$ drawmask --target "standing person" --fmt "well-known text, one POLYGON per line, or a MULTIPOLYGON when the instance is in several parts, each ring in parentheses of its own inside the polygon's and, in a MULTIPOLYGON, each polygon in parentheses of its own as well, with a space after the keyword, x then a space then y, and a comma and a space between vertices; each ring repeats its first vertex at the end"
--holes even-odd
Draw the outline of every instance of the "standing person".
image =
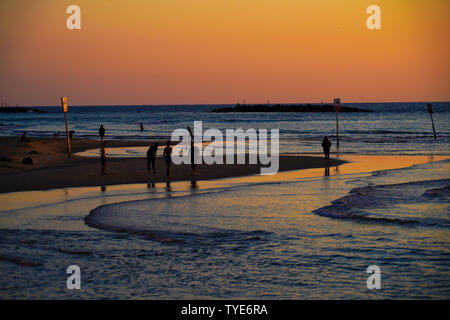
POLYGON ((321 145, 322 145, 323 150, 325 157, 325 161, 329 161, 330 159, 329 155, 330 153, 331 143, 327 136, 325 136, 323 140, 321 145))
POLYGON ((155 160, 158 147, 158 143, 156 142, 148 149, 147 154, 147 168, 149 173, 150 171, 150 163, 152 167, 153 174, 156 174, 155 167, 155 160))
POLYGON ((194 135, 189 125, 187 128, 187 129, 191 137, 191 139, 194 139, 194 135))
POLYGON ((195 177, 197 173, 196 170, 196 166, 197 166, 195 162, 196 154, 198 151, 196 147, 194 145, 194 136, 192 131, 190 127, 188 125, 187 129, 191 137, 190 152, 191 167, 193 172, 193 174, 195 177))
POLYGON ((197 172, 196 173, 196 168, 197 164, 195 163, 195 159, 197 155, 198 151, 198 149, 194 146, 194 142, 193 141, 191 142, 190 153, 191 166, 193 173, 193 175, 196 176, 197 172))
POLYGON ((163 155, 165 159, 167 168, 166 171, 166 176, 169 177, 170 177, 172 161, 171 155, 172 153, 172 147, 170 147, 170 140, 168 140, 167 143, 167 145, 164 150, 163 155))
POLYGON ((26 135, 27 135, 27 131, 24 131, 20 139, 20 141, 28 142, 31 140, 29 139, 28 139, 26 135))
POLYGON ((144 127, 142 122, 140 122, 140 130, 143 131, 144 131, 144 127))
POLYGON ((103 142, 101 149, 101 173, 102 175, 106 175, 106 149, 105 151, 106 146, 106 142, 103 142))
POLYGON ((105 129, 102 124, 99 129, 99 135, 101 139, 102 144, 103 142, 105 133, 105 129))

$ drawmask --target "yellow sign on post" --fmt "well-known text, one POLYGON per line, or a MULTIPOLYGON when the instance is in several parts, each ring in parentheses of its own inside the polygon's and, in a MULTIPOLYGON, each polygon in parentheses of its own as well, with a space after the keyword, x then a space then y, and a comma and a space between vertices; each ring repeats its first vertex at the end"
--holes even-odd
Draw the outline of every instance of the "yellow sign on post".
POLYGON ((62 97, 61 100, 62 104, 63 112, 67 113, 67 99, 66 97, 62 97))
POLYGON ((67 98, 65 97, 61 97, 62 108, 65 116, 66 133, 67 141, 67 146, 68 156, 70 159, 71 155, 70 140, 68 126, 67 114, 68 110, 67 105, 67 98))

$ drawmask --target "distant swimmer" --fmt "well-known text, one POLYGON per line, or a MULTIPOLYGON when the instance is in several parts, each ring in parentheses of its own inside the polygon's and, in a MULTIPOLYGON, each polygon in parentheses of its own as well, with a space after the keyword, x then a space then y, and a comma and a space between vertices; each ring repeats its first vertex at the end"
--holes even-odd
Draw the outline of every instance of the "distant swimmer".
POLYGON ((101 139, 102 144, 103 142, 105 133, 105 129, 102 124, 99 129, 99 135, 101 139))
POLYGON ((329 154, 330 154, 331 143, 327 136, 325 136, 323 140, 321 146, 322 144, 323 151, 325 156, 325 160, 328 161, 330 160, 329 154))
POLYGON ((155 167, 155 160, 158 147, 158 143, 156 142, 148 149, 147 154, 147 168, 149 173, 150 171, 150 164, 152 167, 153 174, 156 174, 155 167))
POLYGON ((169 177, 170 177, 171 171, 172 160, 171 156, 172 152, 172 147, 170 147, 170 140, 168 140, 167 143, 167 145, 164 150, 163 155, 164 158, 166 163, 167 168, 166 171, 166 176, 169 177))
POLYGON ((144 127, 142 122, 140 122, 140 130, 143 131, 144 131, 144 127))

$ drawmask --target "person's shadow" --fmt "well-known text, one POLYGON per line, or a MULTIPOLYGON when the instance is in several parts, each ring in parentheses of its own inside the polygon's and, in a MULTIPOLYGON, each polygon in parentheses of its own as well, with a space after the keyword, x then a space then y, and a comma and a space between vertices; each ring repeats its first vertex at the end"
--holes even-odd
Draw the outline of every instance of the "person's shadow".
POLYGON ((327 164, 324 169, 324 176, 330 176, 330 168, 327 164))

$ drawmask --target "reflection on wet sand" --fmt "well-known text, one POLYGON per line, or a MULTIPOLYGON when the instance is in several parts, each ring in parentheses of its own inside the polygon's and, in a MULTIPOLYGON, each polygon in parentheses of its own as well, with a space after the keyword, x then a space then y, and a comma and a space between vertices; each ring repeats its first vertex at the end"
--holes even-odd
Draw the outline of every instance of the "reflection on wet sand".
MULTIPOLYGON (((340 158, 349 162, 337 167, 333 170, 325 169, 325 174, 323 168, 308 169, 280 172, 275 175, 258 175, 212 180, 203 180, 201 190, 226 187, 242 184, 289 181, 325 176, 332 176, 344 174, 365 173, 382 170, 402 168, 418 164, 422 164, 434 161, 449 159, 450 157, 445 156, 352 156, 340 156, 340 158)), ((96 196, 100 187, 76 187, 72 188, 53 189, 42 191, 33 191, 15 192, 0 194, 0 211, 3 211, 36 206, 44 204, 54 203, 81 198, 88 196, 96 196)), ((149 185, 154 189, 158 184, 153 183, 145 185, 135 184, 114 185, 106 187, 101 187, 101 194, 106 196, 136 193, 140 194, 151 191, 149 185)), ((188 191, 194 189, 200 189, 195 181, 178 181, 176 182, 166 182, 166 191, 170 193, 174 191, 188 191)))

